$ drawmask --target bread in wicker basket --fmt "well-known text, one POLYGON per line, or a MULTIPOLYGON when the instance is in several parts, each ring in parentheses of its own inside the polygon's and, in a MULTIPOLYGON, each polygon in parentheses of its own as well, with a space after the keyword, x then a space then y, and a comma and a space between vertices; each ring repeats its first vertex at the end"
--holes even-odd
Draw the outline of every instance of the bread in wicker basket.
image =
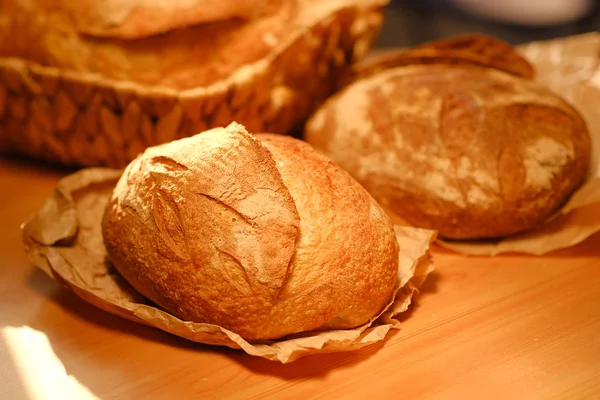
POLYGON ((384 0, 284 0, 268 1, 230 0, 118 1, 16 0, 0 4, 0 152, 23 154, 39 159, 79 166, 123 166, 145 148, 189 135, 236 120, 254 131, 288 133, 302 123, 314 108, 334 90, 335 80, 350 64, 364 56, 381 23, 384 0))

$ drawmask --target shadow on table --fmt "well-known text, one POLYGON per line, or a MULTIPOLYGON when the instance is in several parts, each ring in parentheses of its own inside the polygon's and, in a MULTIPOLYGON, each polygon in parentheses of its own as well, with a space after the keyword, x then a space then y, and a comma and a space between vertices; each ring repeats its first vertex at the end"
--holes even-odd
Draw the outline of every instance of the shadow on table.
MULTIPOLYGON (((231 355, 232 359, 253 372, 258 374, 275 376, 287 380, 301 380, 307 378, 323 378, 333 371, 351 367, 372 357, 385 348, 388 342, 402 336, 402 330, 392 329, 383 340, 372 345, 355 351, 306 356, 288 364, 281 364, 256 357, 252 357, 241 353, 231 355)), ((408 310, 401 314, 398 319, 402 322, 411 317, 412 313, 418 313, 419 305, 419 298, 436 293, 441 276, 440 272, 432 272, 420 289, 420 293, 413 302, 408 310)))
POLYGON ((587 257, 600 257, 600 231, 588 238, 583 242, 573 247, 559 250, 553 252, 548 254, 549 257, 560 258, 587 257))
POLYGON ((231 355, 231 359, 246 368, 257 374, 274 376, 287 380, 302 380, 308 378, 325 378, 327 375, 335 370, 340 370, 351 367, 372 357, 385 347, 386 343, 395 336, 398 332, 397 330, 391 330, 383 341, 378 342, 364 348, 355 351, 324 354, 318 354, 306 356, 287 364, 283 364, 256 357, 249 356, 242 353, 231 355))
POLYGON ((466 259, 479 259, 492 257, 497 258, 512 258, 516 257, 527 258, 541 258, 545 257, 552 258, 564 258, 587 257, 600 257, 600 232, 594 234, 580 243, 572 247, 553 251, 544 255, 537 255, 517 253, 503 253, 495 256, 475 255, 463 255, 452 250, 438 245, 433 246, 433 254, 448 256, 464 257, 466 259))
POLYGON ((409 309, 398 316, 398 320, 402 323, 411 317, 414 313, 418 313, 419 307, 419 301, 420 299, 429 295, 438 293, 439 282, 443 279, 441 271, 435 270, 429 274, 426 280, 423 284, 419 289, 419 293, 415 298, 409 309))
MULTIPOLYGON (((75 315, 78 319, 86 321, 107 330, 120 332, 134 336, 144 341, 151 341, 191 352, 208 353, 225 356, 256 374, 276 376, 288 380, 295 380, 309 378, 323 378, 334 370, 349 368, 356 364, 372 357, 385 347, 387 343, 399 334, 399 330, 391 330, 383 341, 356 351, 306 356, 288 364, 284 364, 248 355, 241 350, 205 345, 188 341, 155 328, 149 327, 129 321, 98 309, 79 298, 69 290, 65 289, 39 269, 33 268, 28 280, 28 286, 41 295, 49 299, 70 314, 75 315)), ((70 340, 67 331, 51 321, 46 320, 43 312, 29 325, 34 329, 44 332, 51 343, 63 343, 68 340, 70 346, 80 345, 81 341, 70 340)), ((61 346, 52 346, 59 359, 63 361, 67 373, 76 377, 93 392, 98 393, 104 390, 95 380, 85 381, 85 376, 80 377, 73 373, 74 369, 69 365, 73 352, 71 347, 69 357, 61 357, 61 346)), ((119 358, 112 357, 108 360, 103 360, 102 356, 91 354, 89 347, 82 344, 81 352, 92 358, 92 362, 104 367, 107 362, 113 367, 118 368, 119 358)), ((421 296, 436 292, 439 273, 432 273, 421 289, 421 296)), ((418 300, 401 316, 400 321, 406 320, 413 312, 418 312, 418 300)), ((135 379, 140 378, 135 373, 135 379)))
MULTIPOLYGON (((183 349, 207 351, 212 351, 218 347, 189 341, 156 328, 133 322, 100 309, 80 298, 70 290, 63 287, 38 268, 33 268, 29 280, 29 286, 37 292, 48 298, 68 313, 76 316, 77 318, 111 331, 116 331, 139 338, 145 341, 152 341, 183 349)), ((42 314, 39 321, 42 325, 44 321, 42 314)), ((47 331, 48 326, 44 325, 43 330, 47 331)), ((37 329, 34 323, 31 327, 37 329)), ((50 334, 55 332, 46 332, 50 334)))

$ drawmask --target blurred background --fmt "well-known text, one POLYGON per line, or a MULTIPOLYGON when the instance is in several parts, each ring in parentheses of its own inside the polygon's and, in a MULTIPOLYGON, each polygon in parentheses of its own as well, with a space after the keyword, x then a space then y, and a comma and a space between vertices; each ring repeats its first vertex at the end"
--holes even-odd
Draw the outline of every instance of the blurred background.
POLYGON ((535 40, 542 40, 600 30, 600 0, 392 0, 386 11, 386 20, 375 46, 381 48, 408 46, 442 37, 467 33, 482 33, 489 34, 513 44, 517 44, 535 40))

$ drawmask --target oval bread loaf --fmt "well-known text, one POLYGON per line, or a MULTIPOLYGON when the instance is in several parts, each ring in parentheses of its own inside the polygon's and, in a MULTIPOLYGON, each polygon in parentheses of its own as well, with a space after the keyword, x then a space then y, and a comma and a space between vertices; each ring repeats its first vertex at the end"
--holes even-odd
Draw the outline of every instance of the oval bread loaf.
POLYGON ((304 142, 288 137, 273 135, 250 136, 238 123, 224 128, 217 128, 195 136, 148 149, 128 166, 116 187, 105 213, 102 226, 104 239, 110 259, 116 268, 140 293, 183 320, 216 324, 237 333, 247 340, 272 339, 303 331, 350 328, 366 323, 390 303, 396 282, 399 249, 390 219, 370 195, 348 174, 304 142))
POLYGON ((292 19, 297 6, 292 0, 258 1, 253 5, 247 0, 200 1, 196 0, 156 1, 138 0, 132 1, 108 0, 100 2, 95 0, 73 1, 15 0, 0 4, 0 57, 18 57, 46 66, 53 66, 65 71, 96 74, 104 78, 183 89, 207 85, 229 76, 240 67, 260 59, 270 52, 284 38, 290 24, 294 25, 297 21, 292 19))

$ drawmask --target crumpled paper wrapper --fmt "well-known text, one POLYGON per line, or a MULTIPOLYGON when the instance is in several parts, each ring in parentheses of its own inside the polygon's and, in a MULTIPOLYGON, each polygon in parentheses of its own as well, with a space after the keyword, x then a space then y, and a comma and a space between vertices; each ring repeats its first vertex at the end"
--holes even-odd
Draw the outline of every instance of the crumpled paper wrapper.
POLYGON ((55 279, 73 290, 79 297, 104 310, 132 321, 154 327, 195 342, 244 350, 248 354, 287 363, 309 354, 356 350, 382 340, 390 329, 398 327, 397 315, 407 310, 414 295, 433 268, 433 264, 428 252, 430 245, 435 239, 435 231, 405 227, 395 227, 400 247, 398 282, 393 300, 384 311, 367 324, 353 329, 307 332, 278 340, 250 343, 235 333, 216 325, 183 321, 157 307, 134 290, 113 268, 108 261, 101 233, 101 221, 105 206, 114 186, 121 174, 121 170, 93 168, 82 170, 61 180, 52 195, 38 212, 22 225, 23 239, 27 254, 33 263, 55 279))
POLYGON ((552 251, 576 245, 600 230, 600 32, 574 36, 547 41, 533 42, 518 48, 536 69, 536 80, 562 96, 576 108, 586 121, 592 140, 592 156, 588 181, 573 194, 568 202, 542 225, 525 233, 509 237, 499 241, 439 241, 439 245, 465 254, 482 255, 496 255, 501 253, 514 252, 542 255, 552 251))

